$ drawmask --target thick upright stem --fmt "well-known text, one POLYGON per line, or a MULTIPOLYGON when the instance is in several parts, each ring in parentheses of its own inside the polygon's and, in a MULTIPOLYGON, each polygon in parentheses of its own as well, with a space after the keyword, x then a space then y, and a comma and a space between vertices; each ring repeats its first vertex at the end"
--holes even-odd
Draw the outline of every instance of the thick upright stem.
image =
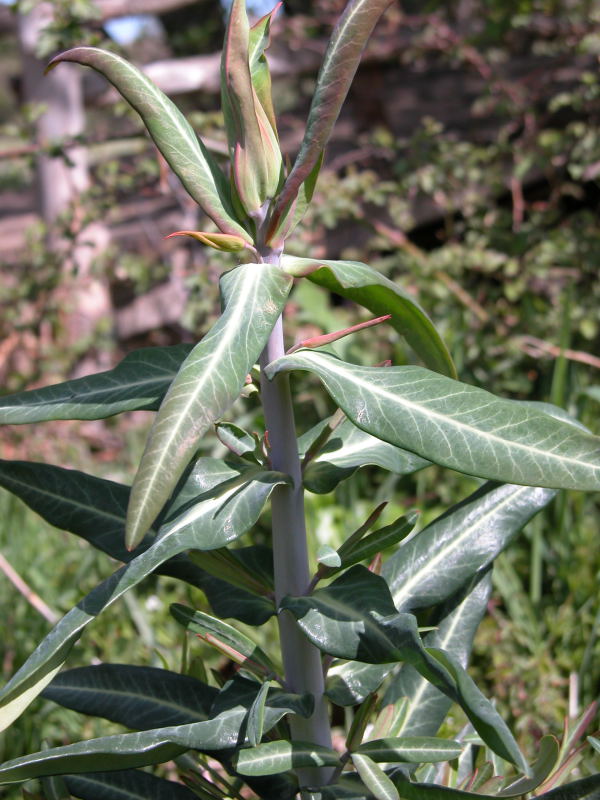
MULTIPOLYGON (((261 394, 271 450, 272 467, 291 476, 294 486, 278 486, 271 495, 275 591, 277 603, 286 595, 301 595, 307 592, 310 581, 308 561, 301 467, 297 447, 291 394, 288 374, 280 374, 271 382, 264 377, 264 366, 284 354, 282 321, 280 317, 261 356, 261 394)), ((282 612, 278 617, 282 656, 286 682, 291 690, 299 693, 308 692, 315 696, 315 711, 309 720, 293 716, 291 723, 293 739, 307 741, 331 747, 331 734, 324 694, 324 680, 320 653, 306 638, 289 612, 282 612)), ((315 785, 324 784, 330 770, 302 770, 301 781, 315 785)))

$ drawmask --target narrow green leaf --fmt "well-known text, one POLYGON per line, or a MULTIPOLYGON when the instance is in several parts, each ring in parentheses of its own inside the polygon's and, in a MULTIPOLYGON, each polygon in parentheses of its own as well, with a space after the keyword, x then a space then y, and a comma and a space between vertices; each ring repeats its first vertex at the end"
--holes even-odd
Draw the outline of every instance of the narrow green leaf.
MULTIPOLYGON (((29 462, 0 461, 0 484, 19 497, 52 525, 81 537, 116 560, 128 563, 134 555, 124 547, 125 519, 130 487, 76 471, 54 466, 29 462)), ((198 557, 181 553, 157 567, 156 572, 187 582, 203 591, 215 612, 222 617, 234 617, 250 624, 262 624, 275 613, 273 603, 266 597, 253 595, 226 582, 232 576, 225 574, 221 564, 216 578, 214 571, 203 569, 195 563, 198 557)), ((254 547, 237 549, 230 557, 236 560, 250 559, 249 551, 256 553, 260 550, 260 557, 251 559, 249 569, 257 574, 263 583, 272 588, 272 558, 270 549, 254 547)), ((197 488, 203 474, 213 475, 215 466, 213 459, 199 459, 188 480, 197 488)), ((154 536, 148 535, 136 550, 136 555, 151 546, 154 536)), ((202 564, 209 561, 209 554, 203 550, 202 564)), ((184 491, 185 502, 189 502, 188 494, 184 491)), ((177 496, 171 505, 177 506, 177 496)))
MULTIPOLYGON (((497 795, 477 794, 426 783, 411 783, 401 771, 395 770, 391 776, 393 781, 404 800, 493 800, 497 795)), ((600 787, 600 774, 599 774, 563 786, 538 796, 544 800, 597 800, 600 787)))
MULTIPOLYGON (((250 705, 256 694, 255 683, 237 678, 228 683, 216 697, 210 719, 185 725, 169 726, 147 731, 109 736, 52 749, 15 759, 0 765, 0 784, 18 782, 42 776, 95 771, 110 771, 163 763, 190 749, 205 751, 226 750, 240 746, 244 740, 242 731, 250 705)), ((301 713, 307 716, 313 711, 307 697, 271 690, 265 708, 265 731, 269 730, 287 713, 301 713)))
POLYGON ((342 567, 346 568, 362 561, 370 559, 377 554, 396 544, 408 535, 413 529, 419 516, 415 511, 405 516, 402 516, 389 525, 384 527, 361 539, 345 551, 343 544, 339 551, 341 557, 342 567))
POLYGON ((287 479, 279 473, 262 472, 258 469, 236 470, 215 459, 202 459, 196 504, 182 511, 180 515, 162 527, 156 540, 150 547, 96 587, 58 623, 0 693, 0 729, 7 727, 42 690, 52 678, 87 625, 103 610, 169 559, 190 548, 209 549, 220 547, 240 536, 254 524, 274 486, 287 479))
POLYGON ((127 355, 114 369, 66 382, 10 395, 0 397, 0 424, 25 424, 62 419, 102 419, 129 410, 156 410, 184 360, 192 349, 191 345, 183 344, 170 347, 142 348, 127 355))
POLYGON ((260 742, 262 738, 264 730, 264 726, 265 704, 268 692, 269 686, 265 681, 260 687, 255 699, 252 704, 248 713, 246 733, 249 744, 253 747, 257 746, 260 742))
POLYGON ((250 671, 255 671, 256 666, 261 666, 261 675, 275 673, 276 669, 266 653, 248 637, 226 623, 200 611, 196 611, 183 605, 175 603, 171 605, 170 610, 174 618, 187 630, 199 634, 203 637, 210 637, 223 644, 240 655, 241 659, 239 663, 252 662, 255 666, 244 664, 250 671))
POLYGON ((538 758, 531 768, 531 776, 521 778, 503 789, 497 792, 498 797, 508 798, 519 797, 533 791, 544 782, 556 766, 559 758, 559 744, 555 737, 549 735, 543 737, 539 746, 539 754, 538 758))
POLYGON ((266 264, 245 264, 222 277, 221 281, 225 310, 211 330, 187 357, 164 399, 151 430, 132 489, 126 531, 126 545, 131 549, 137 545, 154 521, 197 448, 200 438, 232 404, 241 391, 246 376, 260 354, 283 307, 292 283, 278 267, 266 264))
POLYGON ((378 765, 367 756, 359 753, 352 753, 352 761, 358 772, 362 781, 377 800, 401 800, 396 788, 390 779, 378 765))
POLYGON ((600 740, 596 737, 592 736, 588 736, 587 738, 587 742, 591 745, 596 752, 600 753, 600 740))
POLYGON ((351 0, 340 18, 332 35, 320 70, 303 140, 297 158, 280 194, 272 216, 271 233, 275 230, 281 217, 285 214, 296 198, 302 184, 308 177, 323 152, 359 64, 363 49, 377 21, 392 0, 351 0))
POLYGON ((206 720, 218 690, 193 678, 158 668, 117 664, 101 664, 73 669, 59 673, 44 691, 43 696, 65 707, 90 716, 99 716, 137 730, 145 730, 206 720))
MULTIPOLYGON (((451 653, 463 667, 467 666, 475 633, 485 613, 492 587, 490 571, 480 573, 462 590, 443 606, 432 620, 437 629, 423 637, 425 647, 434 647, 451 653)), ((432 736, 437 732, 450 708, 452 701, 428 681, 412 665, 404 664, 387 689, 383 701, 384 705, 396 703, 401 698, 405 698, 406 703, 401 723, 394 731, 394 736, 432 736)))
POLYGON ((600 489, 600 438, 583 432, 579 428, 516 402, 497 398, 488 392, 453 380, 419 367, 373 368, 348 364, 330 354, 311 350, 300 350, 269 365, 267 373, 270 378, 284 370, 299 369, 312 371, 320 377, 327 390, 352 421, 364 430, 396 445, 410 450, 441 465, 469 474, 500 481, 527 485, 586 490, 600 489))
POLYGON ((412 614, 397 613, 385 581, 365 568, 357 566, 350 569, 324 589, 317 590, 309 597, 285 597, 279 606, 294 613, 300 627, 310 640, 324 652, 342 658, 371 663, 386 663, 404 661, 412 665, 430 682, 455 702, 459 703, 482 738, 495 752, 519 766, 523 772, 527 772, 527 766, 510 731, 488 700, 484 698, 457 660, 437 649, 424 648, 418 632, 416 620, 412 614))
POLYGON ((149 773, 139 770, 124 770, 112 772, 92 772, 79 775, 66 775, 64 779, 71 794, 82 800, 139 800, 143 798, 147 800, 194 800, 196 796, 192 791, 180 783, 159 778, 149 773))
POLYGON ((312 767, 335 766, 339 764, 339 756, 334 750, 316 744, 297 741, 275 741, 262 744, 250 749, 243 749, 233 758, 232 762, 237 772, 243 775, 256 776, 271 775, 297 768, 312 767))
MULTIPOLYGON (((309 491, 320 494, 330 493, 342 480, 348 479, 360 466, 375 465, 400 475, 408 475, 431 464, 428 461, 368 434, 346 419, 335 429, 316 457, 309 461, 303 472, 303 483, 309 491)), ((305 454, 326 423, 320 423, 298 439, 298 445, 301 458, 305 454)))
POLYGON ((388 584, 397 610, 415 609, 432 606, 444 601, 459 591, 480 570, 486 567, 514 538, 523 526, 552 500, 556 492, 544 489, 486 483, 463 501, 450 509, 402 546, 383 566, 382 573, 388 584))
POLYGON ((600 773, 578 780, 554 789, 539 796, 545 800, 597 800, 600 795, 600 773))
POLYGON ((225 422, 217 423, 216 429, 217 437, 230 451, 238 456, 254 463, 262 463, 257 452, 257 442, 249 433, 233 423, 225 422))
POLYGON ((369 741, 362 744, 357 748, 356 752, 367 756, 377 762, 385 762, 426 763, 452 760, 460 755, 463 749, 462 745, 456 741, 432 737, 393 737, 369 741))
POLYGON ((447 348, 429 317, 413 297, 387 278, 366 264, 350 261, 324 261, 284 256, 282 260, 283 268, 293 275, 306 273, 309 280, 334 293, 358 303, 377 315, 391 314, 390 325, 404 338, 427 367, 451 378, 456 378, 456 370, 447 348))
POLYGON ((49 63, 48 70, 63 62, 74 62, 93 68, 111 82, 130 105, 137 111, 160 152, 192 198, 196 201, 222 232, 241 236, 248 241, 250 236, 236 220, 231 201, 228 181, 217 163, 197 137, 193 129, 174 103, 134 66, 116 54, 93 47, 77 47, 58 55, 49 63))

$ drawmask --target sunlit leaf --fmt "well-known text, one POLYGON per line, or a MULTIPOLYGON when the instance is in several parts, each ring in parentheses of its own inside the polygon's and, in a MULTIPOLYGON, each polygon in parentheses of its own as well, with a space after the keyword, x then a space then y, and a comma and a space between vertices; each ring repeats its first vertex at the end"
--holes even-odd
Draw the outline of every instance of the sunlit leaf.
POLYGON ((291 280, 277 267, 266 264, 244 264, 220 278, 225 310, 215 325, 187 357, 162 403, 150 433, 132 489, 128 511, 126 531, 126 545, 131 548, 138 544, 161 510, 197 448, 200 438, 222 415, 239 395, 247 374, 258 358, 283 307, 291 286, 291 280))
POLYGON ((345 363, 331 354, 310 350, 301 350, 270 363, 267 372, 270 378, 283 370, 308 370, 318 375, 335 401, 354 423, 369 433, 439 464, 471 475, 524 485, 591 490, 600 488, 600 438, 583 432, 580 428, 513 401, 498 398, 488 392, 419 367, 412 366, 383 368, 365 367, 345 363))
POLYGON ((142 348, 129 354, 112 370, 41 388, 0 397, 0 424, 25 424, 62 419, 100 419, 131 410, 156 410, 183 362, 192 349, 192 345, 183 344, 170 347, 142 348))
POLYGON ((75 62, 93 68, 109 80, 140 115, 150 135, 161 153, 190 195, 223 232, 248 238, 248 234, 236 220, 230 198, 230 189, 227 179, 214 159, 197 137, 193 129, 174 103, 137 68, 116 54, 93 47, 77 47, 58 55, 50 62, 49 69, 62 62, 75 62))
POLYGON ((358 303, 377 315, 391 314, 389 324, 404 338, 427 367, 455 379, 456 370, 449 352, 431 320, 413 297, 396 284, 368 265, 359 262, 319 260, 284 256, 282 260, 283 267, 292 274, 306 274, 309 280, 334 293, 358 303))

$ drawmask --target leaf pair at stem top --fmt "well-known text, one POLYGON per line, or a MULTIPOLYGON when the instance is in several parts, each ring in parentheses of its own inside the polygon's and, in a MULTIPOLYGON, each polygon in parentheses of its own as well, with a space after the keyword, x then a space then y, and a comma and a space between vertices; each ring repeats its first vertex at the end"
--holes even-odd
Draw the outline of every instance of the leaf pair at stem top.
POLYGON ((135 67, 115 54, 92 47, 78 47, 58 55, 50 62, 49 69, 66 60, 90 66, 106 77, 141 116, 158 149, 190 195, 218 227, 220 234, 199 233, 204 243, 222 250, 237 251, 246 247, 261 259, 261 252, 266 248, 280 252, 286 237, 301 217, 312 195, 326 145, 358 65, 363 48, 378 19, 392 0, 351 0, 334 31, 323 62, 299 154, 286 180, 271 96, 271 82, 265 51, 269 44, 271 21, 280 4, 250 28, 243 0, 234 0, 230 12, 221 66, 222 102, 230 153, 231 175, 229 180, 175 104, 135 67))

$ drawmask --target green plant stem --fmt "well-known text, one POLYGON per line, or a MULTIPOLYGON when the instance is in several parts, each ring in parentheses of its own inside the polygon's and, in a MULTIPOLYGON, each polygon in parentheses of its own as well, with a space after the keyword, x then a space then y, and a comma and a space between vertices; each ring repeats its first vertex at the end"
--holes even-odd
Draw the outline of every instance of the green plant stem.
MULTIPOLYGON (((297 446, 291 393, 288 374, 280 374, 271 382, 264 377, 264 367, 274 359, 284 355, 282 320, 280 317, 261 356, 261 392, 266 425, 269 435, 272 468, 292 476, 293 486, 279 486, 274 490, 271 500, 275 591, 277 605, 285 595, 302 595, 307 592, 310 581, 307 547, 301 467, 297 446)), ((292 738, 331 747, 331 733, 324 693, 324 680, 320 652, 304 636, 291 614, 283 611, 278 618, 282 656, 286 683, 290 690, 301 693, 308 692, 315 697, 315 711, 309 720, 298 717, 291 717, 292 738)), ((318 769, 299 770, 300 782, 321 785, 327 781, 330 770, 318 769)))

